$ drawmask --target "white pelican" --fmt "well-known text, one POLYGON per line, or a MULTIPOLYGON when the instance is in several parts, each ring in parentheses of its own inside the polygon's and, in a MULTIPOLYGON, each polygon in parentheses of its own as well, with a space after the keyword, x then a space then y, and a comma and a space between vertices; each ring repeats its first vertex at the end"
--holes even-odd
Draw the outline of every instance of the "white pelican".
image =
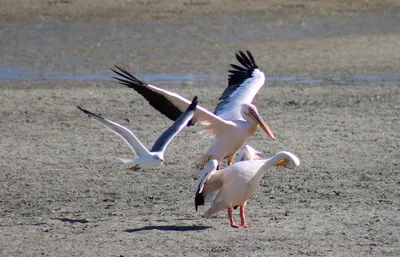
POLYGON ((218 191, 212 205, 207 211, 204 216, 207 218, 222 210, 227 209, 231 227, 247 227, 244 207, 246 202, 259 186, 261 178, 268 168, 275 166, 284 166, 288 168, 296 168, 300 163, 299 159, 294 154, 285 151, 281 151, 269 159, 263 160, 250 160, 237 162, 226 168, 221 170, 217 170, 218 161, 214 159, 207 163, 200 176, 197 185, 195 200, 195 207, 197 211, 198 205, 203 205, 205 200, 218 191), (232 214, 232 208, 236 206, 240 206, 240 211, 241 225, 239 226, 235 223, 232 214))
MULTIPOLYGON (((200 158, 203 166, 211 159, 215 159, 220 163, 225 157, 230 165, 237 151, 248 139, 252 135, 256 132, 259 126, 275 141, 274 134, 258 113, 257 108, 251 103, 256 94, 263 85, 265 81, 264 73, 257 66, 251 53, 247 51, 247 56, 240 50, 236 57, 243 67, 233 64, 230 65, 236 70, 229 70, 228 86, 223 92, 213 114, 199 105, 197 108, 194 115, 192 124, 198 121, 205 126, 201 133, 216 138, 207 153, 200 158)), ((183 111, 189 105, 190 101, 175 93, 151 85, 139 80, 123 68, 115 65, 118 70, 110 69, 123 78, 113 77, 122 84, 133 89, 143 96, 154 108, 172 120, 176 120, 183 111)))
MULTIPOLYGON (((247 145, 243 146, 236 157, 235 162, 238 162, 250 160, 262 160, 262 159, 258 154, 262 152, 258 151, 249 145, 245 144, 247 145)), ((218 190, 216 190, 209 194, 207 194, 207 196, 205 200, 206 202, 210 202, 214 200, 215 197, 218 192, 218 190)), ((239 206, 234 206, 234 210, 235 209, 239 206)), ((197 210, 197 204, 196 206, 196 212, 197 210)), ((200 179, 198 182, 200 183, 200 179)), ((197 184, 197 186, 196 189, 198 186, 197 184)))
POLYGON ((134 164, 132 170, 137 170, 141 168, 147 168, 160 167, 162 162, 164 164, 164 154, 167 147, 171 141, 184 127, 189 125, 197 105, 197 97, 194 97, 191 103, 183 114, 165 131, 162 134, 155 142, 150 152, 146 148, 138 139, 131 130, 117 123, 104 118, 79 107, 78 108, 89 116, 90 118, 104 126, 123 139, 137 155, 135 159, 125 159, 121 158, 120 160, 126 164, 134 164))

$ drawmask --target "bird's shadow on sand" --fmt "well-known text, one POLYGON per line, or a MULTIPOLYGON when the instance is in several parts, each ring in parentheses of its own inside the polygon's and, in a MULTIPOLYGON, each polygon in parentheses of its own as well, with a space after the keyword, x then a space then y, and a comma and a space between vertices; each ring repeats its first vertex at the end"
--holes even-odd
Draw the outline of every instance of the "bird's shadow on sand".
POLYGON ((158 226, 146 226, 139 228, 129 229, 123 230, 123 232, 132 233, 142 231, 156 230, 169 231, 182 231, 180 232, 189 231, 198 231, 208 229, 212 227, 208 226, 197 226, 171 225, 160 225, 158 226))
POLYGON ((68 222, 69 223, 80 223, 85 224, 83 223, 88 223, 89 221, 85 219, 79 219, 63 218, 49 218, 53 220, 58 220, 64 223, 68 222))

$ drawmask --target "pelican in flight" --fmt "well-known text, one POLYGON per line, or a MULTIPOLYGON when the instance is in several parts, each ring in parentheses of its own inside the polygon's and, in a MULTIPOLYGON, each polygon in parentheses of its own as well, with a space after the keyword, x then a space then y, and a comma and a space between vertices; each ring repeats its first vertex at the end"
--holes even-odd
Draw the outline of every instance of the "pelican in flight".
POLYGON ((247 227, 244 208, 247 201, 259 186, 261 178, 268 168, 275 166, 284 166, 293 169, 300 165, 300 161, 294 154, 285 151, 281 151, 269 159, 263 160, 250 160, 237 162, 225 169, 217 170, 218 161, 214 159, 206 164, 198 180, 195 201, 195 206, 196 210, 199 205, 204 205, 205 200, 214 194, 217 190, 218 192, 211 206, 204 215, 207 219, 222 210, 227 209, 231 227, 247 227), (236 206, 240 206, 240 210, 241 226, 237 225, 234 220, 232 214, 232 208, 236 206))
MULTIPOLYGON (((259 126, 275 141, 275 137, 272 131, 259 114, 257 108, 251 103, 259 90, 264 85, 265 79, 265 75, 257 66, 251 53, 247 50, 247 55, 240 50, 236 57, 242 66, 231 64, 233 70, 229 70, 228 86, 223 92, 213 113, 198 105, 192 120, 192 125, 198 121, 205 126, 200 133, 206 136, 215 137, 213 142, 207 153, 200 158, 203 166, 211 159, 216 159, 219 163, 226 158, 230 166, 237 151, 257 130, 259 126)), ((121 84, 133 89, 143 96, 149 103, 152 106, 171 120, 176 120, 191 102, 189 100, 177 94, 146 83, 137 79, 130 73, 121 67, 115 65, 116 69, 110 69, 121 77, 114 77, 121 84)))
POLYGON ((185 126, 189 126, 198 102, 197 100, 197 96, 195 96, 189 106, 167 130, 163 132, 161 136, 157 139, 152 148, 149 152, 145 146, 141 143, 131 130, 117 123, 90 112, 80 107, 77 108, 87 114, 90 118, 104 126, 124 140, 136 154, 136 159, 119 159, 126 164, 131 164, 135 165, 130 169, 136 171, 141 168, 149 168, 160 167, 162 162, 164 164, 164 154, 167 147, 171 141, 185 126))

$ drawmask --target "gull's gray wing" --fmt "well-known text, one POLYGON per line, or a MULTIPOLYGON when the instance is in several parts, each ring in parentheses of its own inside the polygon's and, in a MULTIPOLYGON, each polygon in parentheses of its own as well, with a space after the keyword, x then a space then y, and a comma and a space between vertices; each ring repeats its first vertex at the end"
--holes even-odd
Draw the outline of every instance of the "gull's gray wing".
POLYGON ((151 150, 151 152, 164 152, 166 148, 171 141, 185 126, 189 126, 198 102, 197 97, 196 95, 189 106, 183 114, 165 131, 162 134, 156 141, 153 146, 151 150))

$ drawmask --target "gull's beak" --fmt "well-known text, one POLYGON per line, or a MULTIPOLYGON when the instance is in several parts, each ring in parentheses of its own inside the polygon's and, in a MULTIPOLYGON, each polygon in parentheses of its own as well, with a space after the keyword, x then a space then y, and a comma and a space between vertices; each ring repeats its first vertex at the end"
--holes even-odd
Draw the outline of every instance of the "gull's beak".
POLYGON ((279 161, 273 166, 285 166, 288 162, 288 160, 287 159, 283 159, 279 161))
POLYGON ((276 139, 272 131, 263 119, 257 112, 252 109, 250 109, 250 115, 252 115, 252 116, 264 131, 274 140, 276 140, 276 139))

